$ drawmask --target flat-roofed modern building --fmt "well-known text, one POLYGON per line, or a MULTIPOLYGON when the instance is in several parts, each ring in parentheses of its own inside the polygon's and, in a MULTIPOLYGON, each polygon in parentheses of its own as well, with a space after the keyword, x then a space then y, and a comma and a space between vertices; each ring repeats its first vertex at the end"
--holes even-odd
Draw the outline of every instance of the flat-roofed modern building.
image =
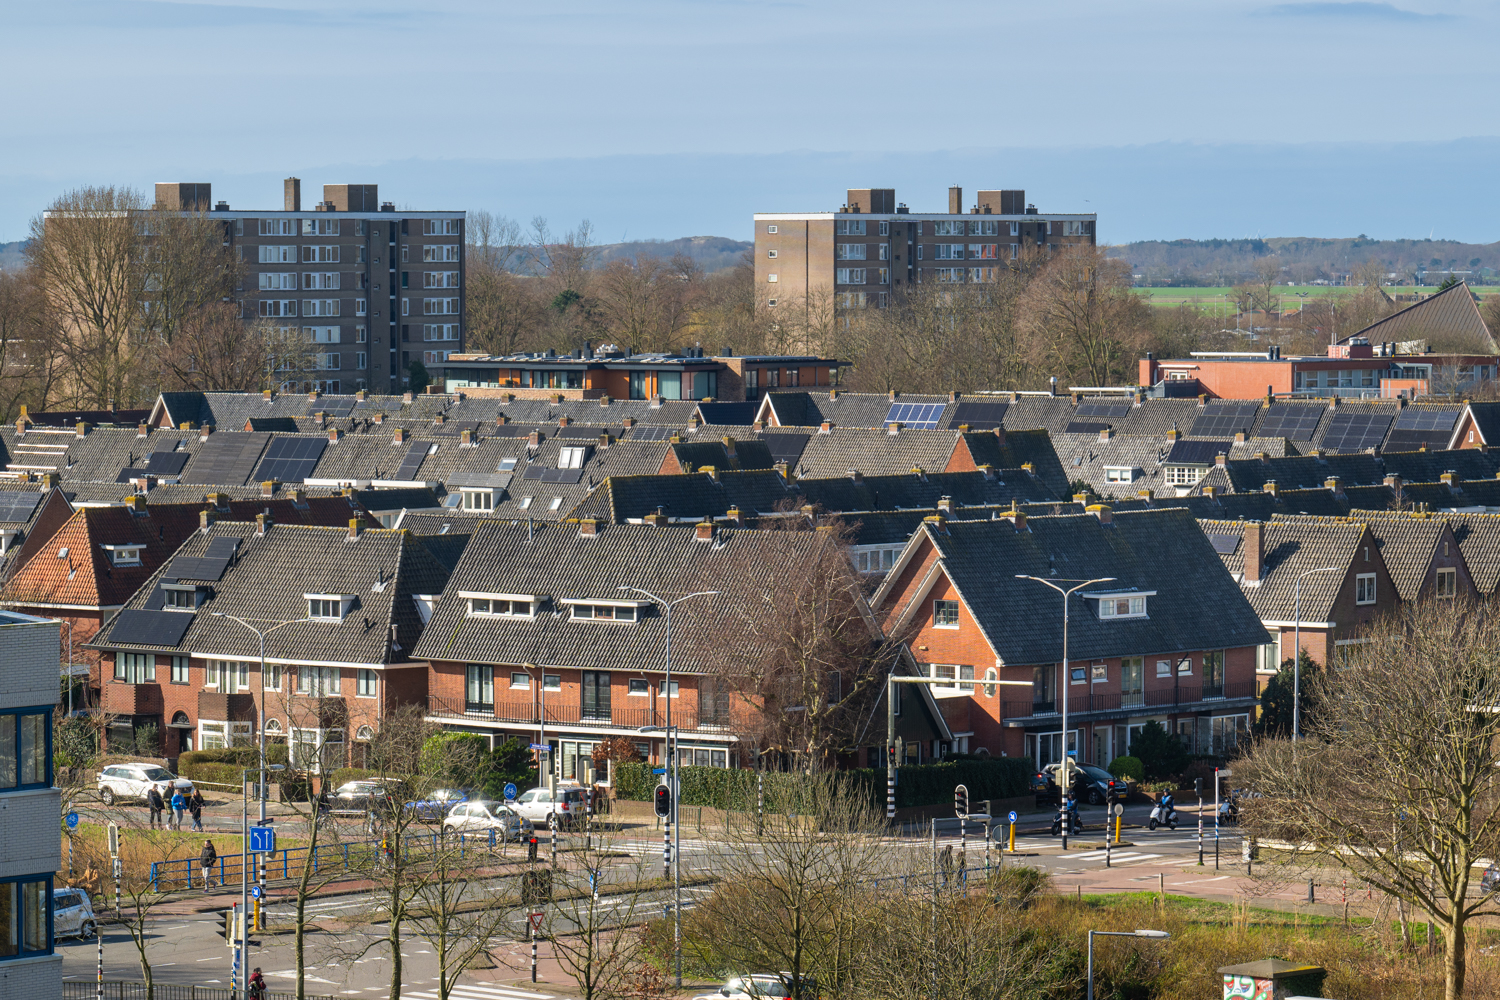
POLYGON ((800 307, 821 295, 833 295, 840 307, 881 306, 913 284, 975 283, 995 280, 998 270, 1021 258, 1026 246, 1053 250, 1070 245, 1095 245, 1097 216, 1092 213, 1043 214, 1025 200, 1025 190, 980 190, 973 205, 965 210, 962 187, 950 187, 946 212, 916 213, 896 201, 894 189, 848 189, 845 203, 833 212, 756 214, 754 218, 756 299, 771 307, 800 307))
POLYGON ((323 186, 323 200, 304 210, 299 178, 287 178, 281 209, 232 210, 226 201, 213 202, 209 183, 157 183, 155 201, 160 209, 203 213, 225 223, 226 240, 236 247, 244 268, 244 282, 236 293, 243 317, 299 327, 317 348, 317 371, 312 378, 284 388, 341 394, 363 389, 379 392, 402 392, 411 362, 421 361, 439 381, 446 357, 463 347, 465 211, 398 211, 392 202, 378 202, 377 184, 329 184, 323 186))

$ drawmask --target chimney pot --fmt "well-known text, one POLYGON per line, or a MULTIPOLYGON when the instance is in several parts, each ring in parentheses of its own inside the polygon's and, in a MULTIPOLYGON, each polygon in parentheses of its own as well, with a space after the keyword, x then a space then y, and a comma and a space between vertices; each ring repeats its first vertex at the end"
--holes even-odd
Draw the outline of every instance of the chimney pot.
POLYGON ((819 431, 823 434, 830 434, 835 424, 831 421, 825 420, 821 423, 819 431))

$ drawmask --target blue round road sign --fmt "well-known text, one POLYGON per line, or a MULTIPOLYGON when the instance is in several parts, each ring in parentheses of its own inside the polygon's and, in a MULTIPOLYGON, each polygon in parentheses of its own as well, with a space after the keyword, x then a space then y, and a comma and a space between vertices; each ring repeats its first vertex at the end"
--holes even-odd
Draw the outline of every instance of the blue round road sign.
POLYGON ((504 796, 506 800, 514 800, 517 795, 517 786, 513 783, 507 783, 504 788, 504 796))
POLYGON ((251 887, 250 892, 250 896, 255 899, 262 899, 263 891, 259 885, 251 887))
POLYGON ((1017 821, 1018 815, 1016 811, 1013 810, 1008 813, 1008 821, 1013 824, 1017 821))
POLYGON ((66 817, 66 824, 70 830, 76 828, 79 822, 79 815, 75 812, 70 812, 66 817))

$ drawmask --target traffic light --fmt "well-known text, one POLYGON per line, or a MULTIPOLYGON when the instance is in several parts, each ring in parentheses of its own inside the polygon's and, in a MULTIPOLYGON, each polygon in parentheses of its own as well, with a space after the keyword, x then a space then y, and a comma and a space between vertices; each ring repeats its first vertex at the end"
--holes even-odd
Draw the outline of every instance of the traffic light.
POLYGON ((236 909, 230 909, 222 912, 221 926, 218 931, 230 948, 237 947, 241 938, 241 932, 244 926, 242 915, 237 914, 236 909))
POLYGON ((1194 777, 1194 784, 1195 794, 1197 798, 1201 799, 1202 795, 1202 777, 1194 777))
POLYGON ((538 855, 538 838, 534 831, 529 838, 527 850, 529 863, 537 861, 538 855))
POLYGON ((666 784, 656 786, 655 793, 655 815, 662 817, 668 817, 671 813, 672 797, 670 788, 666 784))

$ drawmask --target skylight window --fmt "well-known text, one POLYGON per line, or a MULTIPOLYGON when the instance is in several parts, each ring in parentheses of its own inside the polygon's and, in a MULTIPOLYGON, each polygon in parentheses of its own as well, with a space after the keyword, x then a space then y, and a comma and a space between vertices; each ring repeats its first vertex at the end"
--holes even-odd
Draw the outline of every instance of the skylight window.
POLYGON ((519 509, 525 510, 529 508, 533 500, 531 496, 522 497, 518 505, 519 509))
POLYGON ((513 457, 502 458, 496 470, 502 472, 506 472, 513 471, 517 464, 517 459, 513 457))
POLYGON ((565 447, 560 450, 558 469, 578 469, 583 467, 585 455, 585 449, 581 447, 565 447))

